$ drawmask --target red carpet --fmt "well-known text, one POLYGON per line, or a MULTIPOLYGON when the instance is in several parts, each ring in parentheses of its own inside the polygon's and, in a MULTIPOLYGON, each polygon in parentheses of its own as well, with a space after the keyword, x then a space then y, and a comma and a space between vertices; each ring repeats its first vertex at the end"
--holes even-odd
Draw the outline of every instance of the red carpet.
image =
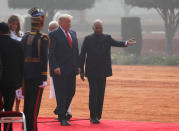
MULTIPOLYGON (((179 131, 179 124, 169 123, 161 123, 143 122, 129 122, 117 120, 101 120, 101 123, 99 124, 90 124, 89 120, 73 118, 71 122, 71 126, 66 127, 62 126, 61 126, 59 122, 53 118, 52 118, 40 117, 42 118, 38 118, 38 131, 179 131)), ((20 126, 21 128, 21 124, 19 123, 14 123, 14 131, 21 131, 20 126)))

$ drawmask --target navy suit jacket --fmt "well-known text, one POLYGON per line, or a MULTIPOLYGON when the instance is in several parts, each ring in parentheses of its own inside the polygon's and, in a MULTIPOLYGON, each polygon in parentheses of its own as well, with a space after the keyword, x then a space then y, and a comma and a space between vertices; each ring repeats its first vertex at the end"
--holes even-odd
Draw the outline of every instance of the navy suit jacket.
POLYGON ((69 30, 70 35, 71 35, 73 46, 73 48, 70 47, 68 40, 66 36, 60 27, 58 29, 54 31, 49 34, 50 40, 49 56, 50 74, 52 76, 57 75, 55 74, 54 73, 54 69, 58 67, 60 67, 60 69, 62 73, 62 75, 69 75, 72 73, 78 74, 78 69, 80 66, 80 60, 79 55, 78 42, 76 34, 76 32, 69 30))
POLYGON ((93 33, 93 34, 86 36, 83 43, 81 50, 81 55, 80 53, 81 61, 81 67, 82 71, 80 72, 84 73, 84 63, 85 65, 85 75, 88 77, 107 77, 112 75, 111 58, 111 46, 122 47, 126 47, 125 42, 115 40, 109 35, 104 34, 98 35, 97 35, 93 33))

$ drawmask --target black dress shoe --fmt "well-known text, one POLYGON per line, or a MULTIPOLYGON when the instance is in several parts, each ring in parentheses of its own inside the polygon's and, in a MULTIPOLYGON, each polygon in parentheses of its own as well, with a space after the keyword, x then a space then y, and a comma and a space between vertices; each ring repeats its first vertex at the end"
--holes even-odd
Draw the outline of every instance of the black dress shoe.
POLYGON ((53 111, 55 115, 58 115, 58 109, 57 108, 53 111))
POLYGON ((97 124, 101 122, 100 121, 98 118, 96 120, 97 124))
POLYGON ((58 116, 57 120, 60 122, 62 121, 62 120, 59 115, 58 116))
POLYGON ((93 124, 99 124, 100 122, 100 120, 96 119, 90 118, 90 122, 93 124))
POLYGON ((56 119, 60 122, 63 121, 59 118, 56 119))
POLYGON ((54 118, 54 120, 60 120, 58 118, 54 118))
POLYGON ((72 113, 71 115, 68 111, 66 114, 66 120, 70 120, 72 117, 72 113))
POLYGON ((66 120, 61 120, 61 125, 64 126, 71 126, 71 124, 66 120))

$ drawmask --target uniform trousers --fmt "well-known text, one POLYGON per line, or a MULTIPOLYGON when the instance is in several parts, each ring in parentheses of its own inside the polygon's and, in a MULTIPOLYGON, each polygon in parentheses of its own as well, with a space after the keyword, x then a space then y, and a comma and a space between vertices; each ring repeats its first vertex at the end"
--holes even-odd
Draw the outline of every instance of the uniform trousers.
POLYGON ((43 90, 43 88, 41 88, 38 86, 42 84, 40 79, 39 78, 35 78, 33 79, 28 79, 24 80, 24 113, 26 118, 27 130, 28 131, 35 131, 39 130, 37 128, 37 119, 39 111, 41 101, 43 90))

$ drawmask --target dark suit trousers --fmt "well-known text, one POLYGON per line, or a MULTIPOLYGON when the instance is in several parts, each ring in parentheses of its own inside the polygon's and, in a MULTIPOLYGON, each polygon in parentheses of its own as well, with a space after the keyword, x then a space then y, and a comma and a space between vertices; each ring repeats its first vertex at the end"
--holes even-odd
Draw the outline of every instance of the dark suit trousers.
POLYGON ((101 119, 103 105, 104 97, 106 82, 106 77, 88 77, 89 86, 90 90, 89 95, 89 104, 90 114, 90 118, 97 119, 95 118, 101 119))
MULTIPOLYGON (((4 100, 4 104, 3 109, 4 107, 5 111, 12 111, 14 101, 15 97, 15 87, 9 87, 3 86, 3 89, 0 91, 2 91, 2 95, 4 100)), ((8 131, 12 131, 12 124, 7 123, 9 124, 4 124, 4 131, 6 131, 7 125, 9 129, 8 131)), ((1 127, 0 130, 1 131, 1 127)))
POLYGON ((65 116, 67 112, 67 110, 70 104, 75 93, 76 87, 76 76, 75 74, 71 74, 67 76, 60 75, 59 77, 58 75, 54 76, 53 77, 54 86, 56 98, 58 109, 59 107, 59 119, 61 120, 65 120, 65 116))
POLYGON ((40 83, 41 85, 40 79, 26 79, 28 80, 24 80, 24 112, 26 119, 27 131, 37 131, 37 119, 39 111, 41 101, 43 90, 43 88, 39 88, 40 83))

